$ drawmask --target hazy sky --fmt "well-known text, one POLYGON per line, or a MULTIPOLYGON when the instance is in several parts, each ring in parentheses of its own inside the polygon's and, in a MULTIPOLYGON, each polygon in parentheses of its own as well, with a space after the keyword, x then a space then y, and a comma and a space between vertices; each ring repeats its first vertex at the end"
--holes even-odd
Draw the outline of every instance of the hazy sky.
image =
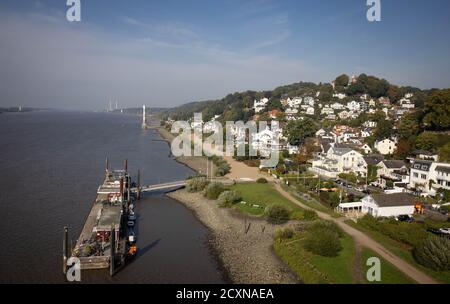
POLYGON ((366 0, 248 0, 209 0, 157 1, 81 0, 82 22, 70 24, 66 19, 66 0, 30 1, 0 0, 0 107, 17 105, 92 110, 105 108, 109 99, 118 100, 121 106, 137 106, 145 103, 152 106, 172 106, 191 101, 219 98, 236 91, 270 89, 280 85, 301 81, 328 82, 341 73, 354 74, 366 73, 383 77, 396 84, 411 85, 423 88, 450 87, 450 0, 382 0, 382 22, 370 24, 366 18, 366 0))

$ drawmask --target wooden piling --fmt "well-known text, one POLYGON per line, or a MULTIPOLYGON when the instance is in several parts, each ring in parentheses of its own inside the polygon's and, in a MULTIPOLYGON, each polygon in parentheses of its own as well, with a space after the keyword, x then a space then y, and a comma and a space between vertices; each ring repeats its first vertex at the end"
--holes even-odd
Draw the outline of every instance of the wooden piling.
POLYGON ((66 274, 67 272, 67 262, 69 254, 68 235, 68 227, 64 227, 63 246, 63 273, 66 274))

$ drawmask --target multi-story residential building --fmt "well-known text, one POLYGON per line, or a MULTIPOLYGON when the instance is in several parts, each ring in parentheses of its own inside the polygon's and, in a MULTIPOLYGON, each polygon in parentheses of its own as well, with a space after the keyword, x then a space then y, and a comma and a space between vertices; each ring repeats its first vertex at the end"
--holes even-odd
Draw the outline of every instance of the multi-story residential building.
POLYGON ((308 96, 306 97, 305 97, 303 101, 305 102, 303 103, 309 106, 314 107, 315 103, 315 101, 313 97, 308 96))
POLYGON ((309 115, 313 115, 315 114, 315 110, 313 106, 312 108, 311 106, 306 109, 306 114, 309 115))
POLYGON ((400 186, 404 188, 409 184, 409 172, 408 168, 404 162, 400 160, 384 160, 377 164, 378 169, 377 170, 378 183, 383 187, 387 187, 392 182, 392 187, 396 186, 400 186))
POLYGON ((409 185, 411 189, 414 189, 422 192, 426 196, 430 195, 434 196, 437 190, 441 188, 446 190, 450 190, 450 163, 445 163, 435 162, 423 160, 415 160, 411 166, 410 171, 410 181, 409 185))
POLYGON ((324 106, 326 107, 323 107, 321 111, 321 115, 325 115, 334 114, 334 109, 333 109, 328 106, 324 106))
POLYGON ((312 171, 320 175, 326 176, 332 178, 336 178, 339 174, 344 173, 349 173, 351 172, 364 177, 367 175, 367 164, 364 159, 362 155, 358 152, 350 148, 342 148, 332 147, 328 149, 325 155, 318 156, 313 162, 312 171))
POLYGON ((377 122, 373 121, 368 121, 364 122, 362 126, 368 128, 376 128, 377 126, 377 122))

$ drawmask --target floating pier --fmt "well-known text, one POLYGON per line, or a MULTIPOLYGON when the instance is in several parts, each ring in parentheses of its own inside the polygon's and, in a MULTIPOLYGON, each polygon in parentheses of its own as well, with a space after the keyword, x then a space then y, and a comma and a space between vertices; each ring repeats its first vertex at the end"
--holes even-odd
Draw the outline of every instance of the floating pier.
MULTIPOLYGON (((132 185, 130 176, 128 173, 128 162, 125 161, 125 170, 109 170, 109 165, 107 160, 104 182, 98 187, 97 195, 78 239, 70 255, 79 259, 81 265, 81 269, 109 269, 112 276, 118 268, 124 266, 127 258, 134 256, 136 252, 135 236, 133 231, 135 216, 130 225, 130 215, 134 215, 134 202, 136 198, 135 191, 131 191, 132 186, 136 190, 135 185, 132 185)), ((69 253, 67 242, 67 228, 65 228, 63 255, 64 263, 64 273, 66 270, 66 263, 69 253)))

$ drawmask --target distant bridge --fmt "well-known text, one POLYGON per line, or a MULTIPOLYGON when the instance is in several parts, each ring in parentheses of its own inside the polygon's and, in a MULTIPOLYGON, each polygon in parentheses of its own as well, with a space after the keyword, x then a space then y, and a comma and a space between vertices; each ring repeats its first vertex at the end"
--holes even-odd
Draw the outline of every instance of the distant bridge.
POLYGON ((141 187, 141 192, 148 192, 164 190, 172 189, 181 188, 186 186, 186 181, 184 180, 182 181, 178 181, 166 183, 156 184, 145 186, 141 187))

